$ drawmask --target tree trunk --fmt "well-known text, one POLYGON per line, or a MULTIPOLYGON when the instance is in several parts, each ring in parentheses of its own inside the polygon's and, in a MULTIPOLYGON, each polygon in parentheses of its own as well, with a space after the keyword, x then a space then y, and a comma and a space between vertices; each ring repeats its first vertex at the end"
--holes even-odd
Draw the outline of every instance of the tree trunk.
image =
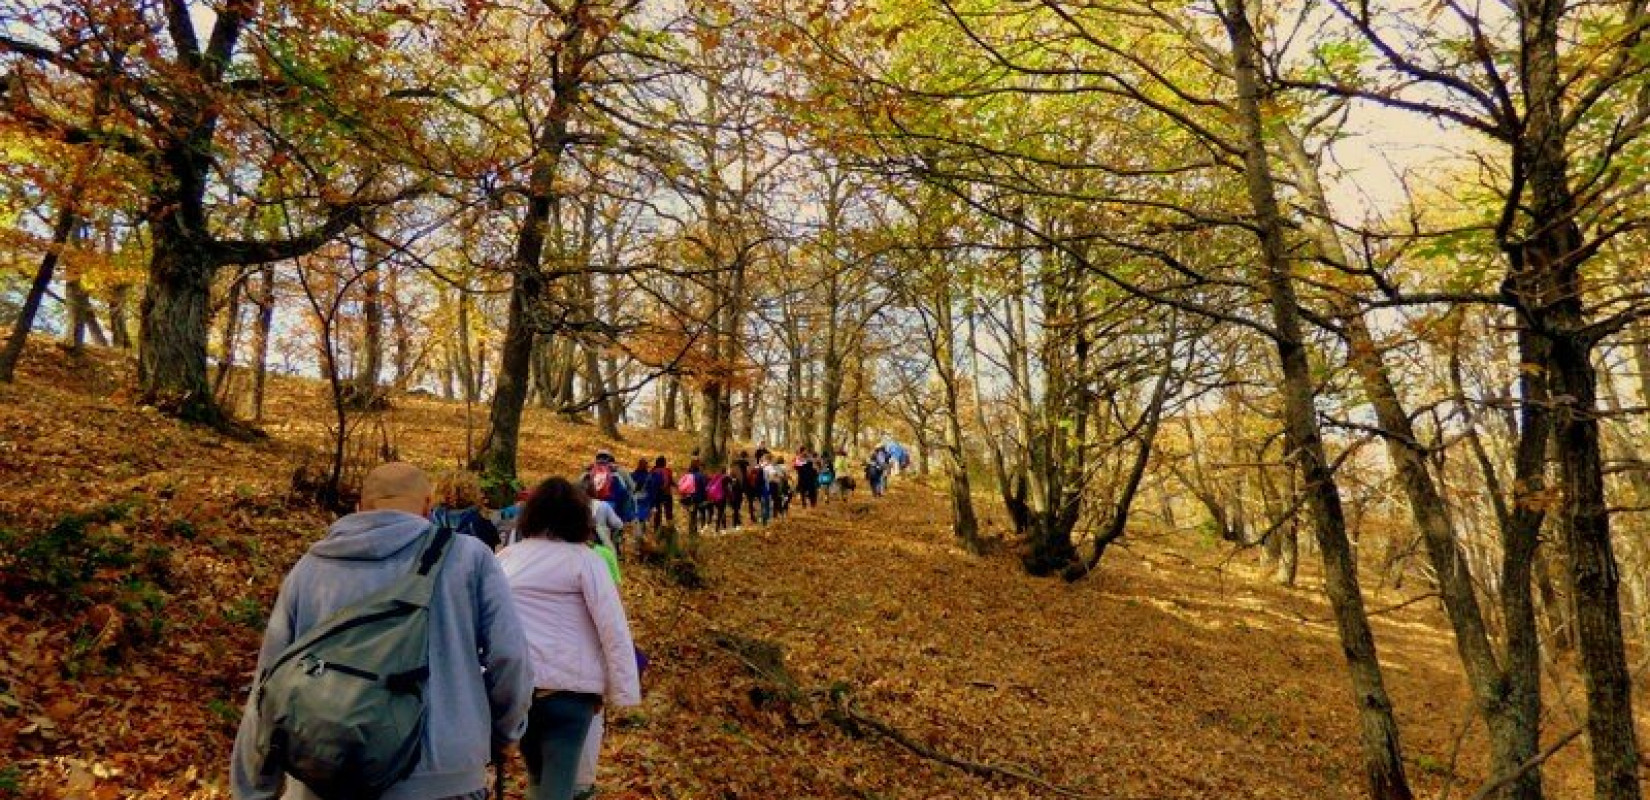
POLYGON ((207 378, 207 336, 210 307, 210 286, 215 268, 196 247, 176 233, 172 222, 153 225, 154 235, 148 282, 142 303, 138 371, 142 401, 186 421, 213 423, 223 421, 222 411, 214 404, 207 378))
POLYGON ((128 307, 131 285, 122 283, 112 286, 108 303, 109 327, 112 345, 118 349, 130 350, 133 344, 131 338, 128 320, 128 307))
MULTIPOLYGON (((1509 656, 1509 661, 1533 672, 1518 676, 1506 674, 1498 663, 1479 603, 1474 581, 1448 508, 1428 466, 1427 453, 1405 409, 1361 309, 1348 296, 1334 309, 1347 340, 1348 359, 1375 411, 1389 460, 1393 463, 1430 560, 1438 589, 1454 632, 1457 651, 1491 738, 1491 775, 1519 775, 1496 794, 1506 800, 1538 800, 1542 795, 1539 766, 1519 772, 1523 764, 1539 753, 1540 704, 1537 641, 1533 614, 1506 621, 1522 629, 1507 639, 1533 651, 1509 656), (1507 694, 1508 686, 1528 689, 1517 697, 1507 694)), ((1276 127, 1278 139, 1308 206, 1320 256, 1341 267, 1351 266, 1337 234, 1328 222, 1330 210, 1315 168, 1300 139, 1284 125, 1276 127)), ((1501 593, 1529 598, 1531 573, 1524 568, 1504 577, 1501 593)))
POLYGON ((943 387, 946 405, 944 419, 946 467, 950 488, 949 496, 952 513, 953 532, 959 544, 966 552, 977 555, 981 552, 977 518, 974 512, 961 423, 963 415, 960 403, 955 353, 956 328, 952 308, 952 295, 949 276, 937 275, 939 286, 934 301, 933 360, 943 387))
POLYGON ((268 352, 271 340, 275 303, 275 268, 273 264, 265 264, 260 266, 261 288, 257 301, 258 305, 257 324, 255 331, 253 362, 254 373, 253 382, 252 415, 255 422, 262 422, 264 407, 268 352))
POLYGON ((1232 46, 1238 124, 1242 133, 1246 186, 1258 229, 1265 288, 1275 330, 1273 334, 1284 378, 1283 393, 1286 441, 1293 460, 1301 471, 1322 557, 1326 590, 1334 611, 1359 710, 1365 777, 1373 800, 1410 800, 1413 796, 1405 776, 1396 721, 1386 692, 1374 640, 1359 588, 1356 565, 1347 535, 1340 494, 1319 432, 1314 403, 1314 382, 1303 336, 1284 230, 1266 148, 1259 99, 1259 47, 1244 0, 1224 0, 1221 17, 1232 46))
POLYGON ((361 305, 361 331, 360 348, 355 363, 355 373, 352 377, 346 396, 357 409, 370 409, 378 407, 382 400, 380 382, 384 358, 384 310, 382 284, 382 273, 385 259, 382 246, 377 239, 368 239, 368 254, 371 264, 361 277, 362 300, 361 305))
POLYGON ((73 208, 76 198, 72 195, 59 211, 54 224, 51 243, 42 259, 39 267, 4 348, 0 353, 0 382, 13 382, 16 367, 21 358, 28 336, 62 254, 78 224, 78 220, 73 208))
POLYGON ((247 276, 243 274, 238 276, 231 283, 225 305, 223 324, 220 343, 220 359, 213 389, 215 397, 222 402, 230 373, 234 364, 234 356, 238 339, 238 332, 241 313, 241 302, 247 276))
POLYGON ((672 374, 664 379, 663 414, 658 423, 658 427, 663 430, 678 430, 678 410, 680 390, 680 379, 672 374))
POLYGON ((108 347, 108 341, 98 321, 89 296, 77 274, 72 271, 65 281, 65 298, 68 314, 68 323, 65 330, 65 336, 70 346, 77 350, 84 346, 89 335, 94 345, 101 347, 108 347))

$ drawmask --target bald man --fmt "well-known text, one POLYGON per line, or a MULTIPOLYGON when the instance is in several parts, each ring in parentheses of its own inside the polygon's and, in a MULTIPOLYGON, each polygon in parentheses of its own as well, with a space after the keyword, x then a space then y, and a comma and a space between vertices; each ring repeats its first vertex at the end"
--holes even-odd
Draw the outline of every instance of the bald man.
MULTIPOLYGON (((532 689, 526 641, 511 601, 509 586, 490 548, 472 536, 453 536, 430 608, 428 711, 420 759, 413 772, 384 795, 382 800, 485 800, 488 765, 492 756, 516 741, 524 730, 532 689)), ((323 538, 313 544, 285 578, 266 630, 256 675, 298 637, 339 610, 381 590, 414 568, 431 525, 425 518, 431 506, 431 482, 421 470, 407 463, 388 463, 366 475, 357 512, 338 519, 323 538)), ((282 775, 264 775, 254 745, 259 725, 255 686, 241 721, 231 764, 233 797, 245 800, 263 800, 280 796, 290 800, 310 800, 316 796, 294 779, 281 794, 282 775)))

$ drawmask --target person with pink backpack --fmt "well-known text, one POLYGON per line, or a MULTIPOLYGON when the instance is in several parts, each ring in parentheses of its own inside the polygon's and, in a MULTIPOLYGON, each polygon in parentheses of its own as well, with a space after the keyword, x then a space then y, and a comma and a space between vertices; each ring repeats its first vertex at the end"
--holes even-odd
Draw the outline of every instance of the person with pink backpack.
POLYGON ((696 532, 701 525, 708 520, 707 483, 702 464, 698 458, 692 458, 688 471, 681 476, 677 483, 676 489, 689 521, 689 534, 696 532))
POLYGON ((706 490, 707 510, 707 517, 718 533, 727 529, 727 508, 730 501, 736 498, 734 487, 737 481, 732 474, 733 470, 729 467, 710 476, 706 490))

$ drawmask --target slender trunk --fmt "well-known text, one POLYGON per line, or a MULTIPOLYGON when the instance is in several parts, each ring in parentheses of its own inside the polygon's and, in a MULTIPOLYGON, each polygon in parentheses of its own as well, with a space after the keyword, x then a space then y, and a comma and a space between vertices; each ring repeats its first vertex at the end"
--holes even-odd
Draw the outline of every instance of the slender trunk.
POLYGON ((72 194, 58 213, 54 224, 51 243, 43 257, 27 295, 4 348, 0 353, 0 382, 13 382, 16 367, 21 358, 27 339, 63 251, 78 223, 78 218, 73 208, 76 197, 72 194))
MULTIPOLYGON (((564 129, 561 134, 547 132, 531 174, 528 205, 511 262, 512 282, 504 339, 485 439, 470 466, 490 476, 496 485, 507 486, 516 476, 520 426, 528 388, 535 333, 529 321, 530 306, 543 290, 541 266, 547 231, 553 216, 559 211, 553 184, 561 149, 565 144, 564 129)), ((480 398, 479 381, 469 396, 473 402, 480 398)))
POLYGON ((456 303, 456 340, 450 343, 450 361, 462 395, 469 403, 479 400, 479 387, 471 360, 470 301, 467 285, 457 288, 456 303))
POLYGON ((275 268, 273 264, 265 264, 260 266, 261 288, 257 301, 258 310, 254 344, 253 365, 254 370, 253 381, 252 415, 255 422, 262 422, 263 418, 268 351, 271 341, 275 304, 275 268))
POLYGON ((964 550, 972 554, 980 553, 978 523, 974 512, 961 425, 963 414, 960 404, 955 352, 956 329, 952 308, 952 299, 948 276, 941 275, 937 279, 940 284, 934 303, 935 329, 932 334, 934 346, 932 354, 937 373, 942 383, 946 405, 945 414, 945 440, 943 449, 946 455, 946 469, 949 480, 953 530, 955 537, 964 550))
MULTIPOLYGON (((1405 409, 1361 309, 1349 296, 1334 309, 1347 339, 1348 359, 1375 411, 1389 460, 1394 464, 1417 530, 1421 533, 1455 637, 1457 651, 1491 738, 1491 773, 1496 776, 1520 773, 1496 795, 1507 800, 1538 800, 1542 795, 1539 767, 1520 771, 1521 766, 1539 752, 1539 694, 1515 698, 1506 695, 1507 685, 1538 686, 1539 674, 1525 675, 1510 683, 1495 655, 1472 576, 1451 515, 1426 461, 1428 454, 1405 409)), ((1300 139, 1286 126, 1278 127, 1278 140, 1309 206, 1320 255, 1339 267, 1351 266, 1339 236, 1328 223, 1330 210, 1315 169, 1300 139)), ((1528 597, 1532 589, 1528 569, 1511 576, 1519 583, 1502 583, 1501 592, 1528 597)), ((1532 617, 1509 622, 1532 627, 1509 639, 1531 649, 1536 647, 1532 617)), ((1539 653, 1524 653, 1512 661, 1533 670, 1539 653)))
POLYGON ((111 288, 108 303, 109 328, 113 347, 124 350, 130 350, 133 345, 131 338, 128 317, 128 307, 131 286, 122 282, 111 288))
POLYGON ((393 385, 396 391, 406 391, 413 378, 413 341, 407 311, 401 297, 399 284, 400 270, 389 269, 385 286, 385 294, 390 315, 392 335, 394 343, 393 370, 394 374, 393 385))
POLYGON ((215 397, 222 403, 230 373, 234 364, 234 356, 238 341, 242 299, 247 275, 241 274, 231 283, 226 301, 220 343, 220 359, 213 389, 215 397))
POLYGON ((384 322, 384 310, 382 284, 382 273, 384 261, 382 246, 377 239, 369 239, 369 257, 373 262, 363 275, 361 281, 362 296, 361 309, 361 342, 355 365, 356 369, 346 395, 358 408, 369 409, 378 407, 382 398, 379 383, 383 369, 384 344, 383 340, 384 322))
POLYGON ((90 297, 78 275, 72 269, 65 281, 65 297, 68 313, 68 323, 65 330, 65 335, 71 347, 77 350, 84 346, 89 335, 93 344, 99 347, 108 347, 108 341, 98 322, 90 297))
POLYGON ((663 430, 678 430, 678 400, 680 392, 680 379, 673 375, 664 379, 662 410, 662 416, 658 423, 658 427, 663 430))
POLYGON ((1221 17, 1232 46, 1238 122, 1242 132, 1246 186, 1258 228, 1265 289, 1271 310, 1275 342, 1282 368, 1286 442, 1305 484, 1323 563, 1325 585, 1335 616, 1359 711, 1366 781, 1373 800, 1409 800, 1413 797, 1404 772, 1398 728, 1384 684, 1372 631, 1363 602, 1339 493, 1318 427, 1314 402, 1314 381, 1307 355, 1281 215, 1264 138, 1264 126, 1259 103, 1259 47, 1244 0, 1224 0, 1221 17))

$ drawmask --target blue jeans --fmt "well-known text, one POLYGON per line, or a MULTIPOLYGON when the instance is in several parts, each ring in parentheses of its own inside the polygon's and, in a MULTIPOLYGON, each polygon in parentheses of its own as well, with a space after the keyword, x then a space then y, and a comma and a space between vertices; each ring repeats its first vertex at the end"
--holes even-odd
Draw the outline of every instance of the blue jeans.
POLYGON ((568 692, 556 692, 535 698, 529 713, 528 726, 520 745, 528 773, 528 800, 572 800, 578 764, 589 727, 601 700, 600 695, 568 692))
POLYGON ((773 505, 773 499, 771 494, 763 494, 760 498, 760 520, 763 525, 769 524, 771 518, 773 505))

